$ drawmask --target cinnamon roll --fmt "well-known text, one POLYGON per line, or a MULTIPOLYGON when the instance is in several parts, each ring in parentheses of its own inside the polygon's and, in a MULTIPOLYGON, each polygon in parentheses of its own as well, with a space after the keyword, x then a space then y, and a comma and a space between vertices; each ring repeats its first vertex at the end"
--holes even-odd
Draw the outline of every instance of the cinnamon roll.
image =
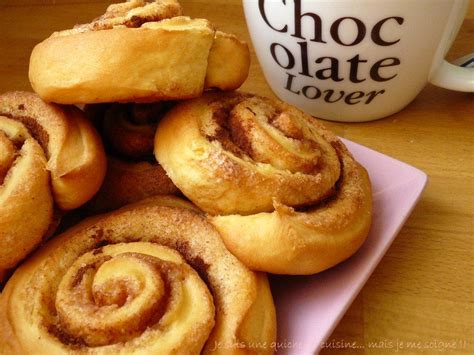
POLYGON ((108 164, 106 176, 99 192, 85 207, 88 212, 95 213, 109 211, 151 196, 169 194, 178 194, 179 191, 153 156, 155 130, 158 122, 166 111, 173 105, 169 102, 158 102, 150 104, 128 104, 86 105, 85 110, 86 114, 95 124, 102 137, 106 147, 108 164))
POLYGON ((60 103, 145 102, 198 97, 205 89, 214 88, 232 90, 238 88, 248 76, 250 57, 247 44, 239 40, 235 36, 215 30, 207 20, 184 17, 179 3, 175 0, 158 0, 149 2, 142 0, 130 0, 124 3, 110 5, 105 14, 88 24, 78 25, 72 29, 55 33, 34 48, 30 60, 29 77, 33 88, 44 100, 60 103))
POLYGON ((84 221, 48 243, 16 270, 0 296, 0 342, 5 353, 91 353, 98 354, 121 353, 192 354, 214 352, 223 354, 242 353, 271 353, 271 345, 275 340, 275 310, 266 275, 251 272, 227 250, 212 225, 190 204, 174 197, 155 197, 102 216, 97 216, 84 221))
POLYGON ((80 110, 71 106, 60 106, 43 102, 36 94, 25 92, 10 92, 0 95, 0 273, 14 266, 39 244, 57 222, 54 211, 55 206, 61 210, 69 210, 79 207, 92 197, 98 190, 105 174, 105 154, 99 138, 93 127, 85 118, 80 110))
POLYGON ((340 140, 312 117, 282 102, 240 93, 214 93, 179 105, 169 112, 159 124, 155 138, 155 156, 174 183, 186 196, 209 215, 209 219, 219 231, 228 249, 252 269, 281 274, 312 274, 328 268, 346 259, 358 249, 367 236, 371 222, 372 203, 370 182, 366 171, 352 156, 340 140))

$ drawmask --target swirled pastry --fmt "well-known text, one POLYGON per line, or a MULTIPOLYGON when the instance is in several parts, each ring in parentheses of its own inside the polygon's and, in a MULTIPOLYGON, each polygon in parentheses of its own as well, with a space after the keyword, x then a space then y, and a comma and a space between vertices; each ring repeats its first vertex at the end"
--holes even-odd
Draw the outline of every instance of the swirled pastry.
POLYGON ((36 94, 24 92, 10 92, 0 96, 0 272, 13 267, 35 247, 47 233, 48 229, 54 221, 53 213, 55 205, 62 210, 71 210, 83 204, 97 192, 105 174, 105 154, 98 135, 79 109, 67 106, 60 106, 43 102, 36 94))
POLYGON ((159 102, 150 104, 114 104, 86 105, 85 110, 86 114, 93 121, 101 135, 106 147, 108 163, 106 176, 99 192, 86 206, 87 211, 94 213, 112 210, 151 196, 167 194, 177 194, 179 191, 153 156, 154 139, 157 123, 172 104, 168 102, 159 102))
POLYGON ((224 354, 239 353, 269 353, 271 344, 275 339, 275 311, 266 275, 251 272, 226 249, 217 232, 192 205, 176 198, 160 196, 125 207, 110 214, 91 218, 52 240, 18 268, 7 284, 0 298, 0 342, 5 353, 42 353, 46 354, 81 353, 108 354, 112 353, 197 354, 202 350, 206 353, 213 351, 224 354), (252 344, 268 344, 268 348, 251 348, 252 344))
POLYGON ((155 155, 177 187, 192 201, 209 214, 210 219, 220 232, 228 249, 252 269, 283 274, 309 274, 318 272, 339 263, 354 253, 364 241, 369 231, 372 210, 370 181, 364 168, 357 163, 340 140, 314 119, 293 107, 281 102, 241 93, 214 93, 179 105, 169 112, 159 124, 155 139, 155 155))
POLYGON ((35 47, 30 58, 29 78, 33 88, 44 100, 62 103, 145 102, 196 97, 202 94, 204 89, 213 88, 232 90, 239 87, 247 77, 250 57, 247 45, 232 35, 217 31, 205 19, 192 19, 182 16, 181 5, 175 0, 159 0, 148 2, 141 0, 131 0, 124 3, 110 5, 105 14, 91 23, 77 26, 73 29, 55 33, 35 47))

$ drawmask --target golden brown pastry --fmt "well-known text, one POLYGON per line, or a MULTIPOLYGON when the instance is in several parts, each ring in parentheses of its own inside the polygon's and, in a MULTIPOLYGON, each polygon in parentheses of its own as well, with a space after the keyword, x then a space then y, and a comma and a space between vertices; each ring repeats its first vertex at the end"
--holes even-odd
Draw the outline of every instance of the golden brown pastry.
POLYGON ((166 174, 164 170, 157 162, 153 155, 154 139, 157 123, 172 104, 167 102, 160 102, 151 104, 116 104, 86 105, 85 111, 98 128, 106 147, 108 158, 107 171, 106 176, 99 192, 86 206, 86 210, 93 213, 109 211, 151 196, 167 194, 178 194, 178 190, 166 174))
POLYGON ((105 154, 99 138, 93 127, 83 116, 78 108, 44 103, 36 94, 25 92, 11 92, 0 95, 0 273, 14 266, 39 244, 42 238, 46 236, 49 228, 57 222, 53 214, 55 205, 62 210, 74 209, 83 204, 97 192, 105 174, 105 154))
POLYGON ((330 267, 346 259, 358 249, 367 236, 371 222, 372 201, 370 181, 365 169, 357 163, 340 140, 312 117, 282 102, 240 93, 214 93, 178 105, 167 114, 159 124, 155 139, 155 155, 175 185, 194 203, 209 214, 209 219, 219 230, 228 249, 250 268, 280 274, 312 274, 330 267))
POLYGON ((255 353, 270 353, 276 335, 275 312, 266 274, 251 272, 226 249, 217 232, 196 210, 194 206, 175 197, 160 196, 131 205, 106 215, 92 217, 52 240, 18 268, 7 284, 0 298, 0 341, 3 353, 41 353, 47 354, 80 353, 108 354, 115 353, 174 354, 199 354, 202 348, 205 354, 214 351, 222 354, 255 353), (267 348, 257 348, 255 344, 267 344, 267 348))
POLYGON ((29 78, 34 89, 44 100, 61 103, 141 102, 198 97, 204 89, 215 88, 230 90, 238 88, 248 75, 250 57, 247 45, 232 35, 216 31, 207 20, 183 17, 181 7, 176 0, 160 0, 149 2, 141 0, 132 0, 124 3, 110 5, 105 14, 88 24, 77 26, 73 29, 55 33, 35 47, 30 58, 29 78))

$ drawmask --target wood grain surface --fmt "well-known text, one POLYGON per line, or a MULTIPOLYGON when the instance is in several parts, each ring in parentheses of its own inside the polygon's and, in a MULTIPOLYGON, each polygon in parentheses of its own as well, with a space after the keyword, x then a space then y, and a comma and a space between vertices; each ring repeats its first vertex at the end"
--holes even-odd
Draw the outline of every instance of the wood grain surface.
MULTIPOLYGON (((474 278, 473 271, 474 249, 473 221, 474 201, 474 94, 449 91, 428 85, 414 101, 400 113, 375 122, 355 124, 327 123, 337 134, 417 167, 429 174, 429 183, 420 201, 393 244, 332 335, 323 354, 339 353, 354 354, 419 353, 474 353, 474 278), (410 350, 399 348, 401 342, 414 344, 410 350)), ((77 23, 87 22, 103 12, 109 1, 79 0, 0 0, 0 92, 11 90, 31 90, 27 76, 29 54, 34 45, 46 37, 53 31, 68 28, 77 23)), ((208 18, 220 29, 234 33, 250 43, 240 0, 182 0, 185 11, 190 16, 208 18)), ((474 51, 474 6, 471 1, 470 9, 457 38, 448 55, 449 60, 474 51)), ((242 90, 269 96, 274 96, 264 79, 253 49, 253 59, 249 77, 242 90)))

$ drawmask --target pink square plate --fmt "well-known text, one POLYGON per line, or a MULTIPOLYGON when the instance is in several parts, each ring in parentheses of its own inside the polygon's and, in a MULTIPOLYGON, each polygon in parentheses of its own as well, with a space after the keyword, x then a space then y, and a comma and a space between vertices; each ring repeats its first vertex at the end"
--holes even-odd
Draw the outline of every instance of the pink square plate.
POLYGON ((427 182, 427 174, 409 165, 347 140, 343 140, 356 159, 368 170, 372 183, 374 208, 373 223, 367 240, 358 252, 346 261, 327 271, 311 276, 290 277, 286 276, 271 276, 271 283, 277 312, 279 353, 304 355, 317 353, 334 329, 377 265, 390 246, 417 202, 427 182))

